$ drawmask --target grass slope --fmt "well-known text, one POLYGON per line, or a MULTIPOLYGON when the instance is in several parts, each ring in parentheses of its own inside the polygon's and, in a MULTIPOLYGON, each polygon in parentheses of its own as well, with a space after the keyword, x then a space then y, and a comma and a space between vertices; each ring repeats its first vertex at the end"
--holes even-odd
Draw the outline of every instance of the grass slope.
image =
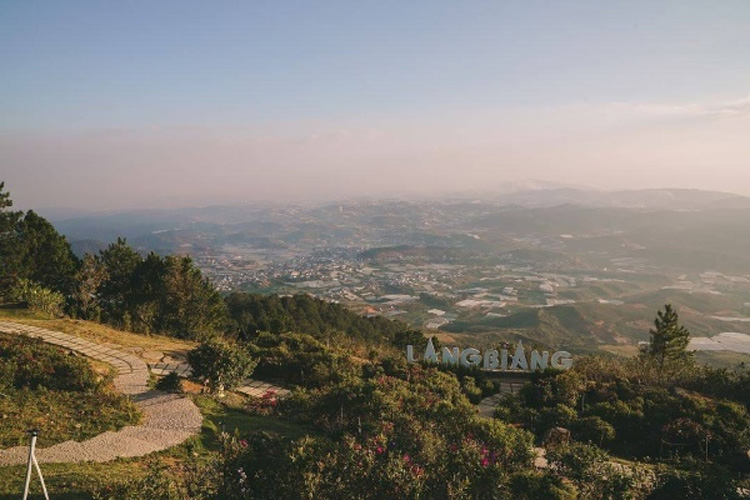
POLYGON ((0 414, 3 424, 0 428, 0 447, 5 448, 28 443, 27 429, 35 428, 41 431, 39 445, 45 447, 67 440, 81 441, 109 430, 116 430, 126 425, 136 424, 140 418, 138 410, 128 398, 116 392, 111 383, 112 372, 108 368, 105 373, 96 371, 84 358, 70 356, 66 350, 26 337, 0 333, 0 414))

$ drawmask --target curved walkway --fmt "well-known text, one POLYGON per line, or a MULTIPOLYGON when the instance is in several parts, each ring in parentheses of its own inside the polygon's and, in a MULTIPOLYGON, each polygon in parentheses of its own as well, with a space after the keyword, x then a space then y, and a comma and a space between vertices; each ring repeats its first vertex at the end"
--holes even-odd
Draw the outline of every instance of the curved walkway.
MULTIPOLYGON (((75 336, 31 326, 8 322, 0 321, 0 331, 12 334, 23 334, 41 339, 45 342, 75 351, 93 359, 107 363, 115 367, 118 372, 113 382, 116 388, 131 397, 144 416, 143 423, 136 426, 127 426, 117 431, 108 431, 85 441, 68 441, 45 448, 37 448, 36 456, 40 463, 83 462, 106 462, 121 457, 136 457, 163 450, 179 444, 200 431, 203 419, 199 410, 189 398, 148 389, 149 372, 146 363, 136 356, 121 351, 119 346, 94 343, 75 336)), ((0 465, 25 464, 28 458, 28 447, 20 446, 0 451, 0 465)))
MULTIPOLYGON (((494 395, 488 397, 481 400, 477 406, 478 413, 480 417, 491 419, 494 418, 496 407, 501 403, 503 398, 508 395, 516 395, 525 382, 516 380, 501 381, 500 388, 500 392, 494 395)), ((535 457, 534 460, 534 466, 538 468, 548 468, 545 449, 541 447, 533 447, 535 457)))

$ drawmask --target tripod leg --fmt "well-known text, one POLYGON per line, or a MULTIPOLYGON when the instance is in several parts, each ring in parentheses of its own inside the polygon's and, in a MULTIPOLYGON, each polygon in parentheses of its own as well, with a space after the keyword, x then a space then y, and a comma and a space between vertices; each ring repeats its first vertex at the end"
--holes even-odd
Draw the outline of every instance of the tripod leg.
POLYGON ((36 436, 32 436, 31 439, 29 455, 24 489, 23 500, 27 500, 29 493, 30 482, 32 470, 32 464, 34 460, 34 451, 36 436))
POLYGON ((33 456, 33 462, 39 476, 40 481, 44 495, 46 500, 50 500, 48 494, 43 476, 40 468, 35 456, 33 456))

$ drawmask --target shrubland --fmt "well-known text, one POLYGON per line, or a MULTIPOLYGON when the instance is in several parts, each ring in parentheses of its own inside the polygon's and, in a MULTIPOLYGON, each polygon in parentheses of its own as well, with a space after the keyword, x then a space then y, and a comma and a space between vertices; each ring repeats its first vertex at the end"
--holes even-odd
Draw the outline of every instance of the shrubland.
MULTIPOLYGON (((193 448, 182 456, 152 465, 147 476, 115 477, 81 498, 226 499, 569 499, 736 498, 742 475, 748 473, 750 374, 745 366, 721 370, 697 367, 686 349, 686 334, 669 308, 659 313, 648 349, 634 359, 596 356, 578 358, 572 370, 536 372, 518 396, 505 399, 494 419, 479 418, 473 405, 499 387, 483 373, 432 365, 406 364, 402 350, 406 344, 423 345, 425 337, 402 324, 379 318, 363 318, 340 306, 302 295, 287 297, 233 294, 223 298, 186 256, 141 255, 121 238, 97 254, 75 259, 65 238, 37 214, 10 211, 10 199, 0 186, 0 296, 6 300, 15 298, 47 315, 65 314, 144 334, 161 334, 199 342, 189 356, 196 378, 204 382, 209 394, 194 397, 208 417, 203 430, 216 438, 215 446, 193 448), (230 388, 249 374, 293 388, 292 396, 284 400, 235 396, 218 399, 211 393, 230 388), (549 467, 532 465, 541 445, 546 449, 549 467), (231 427, 222 432, 228 418, 215 422, 210 415, 231 409, 231 427)), ((111 411, 131 408, 108 391, 86 362, 27 339, 0 339, 1 404, 14 404, 65 390, 74 393, 76 403, 93 397, 99 413, 81 413, 76 406, 63 411, 73 427, 82 422, 112 423, 111 411)), ((96 430, 82 425, 82 437, 96 430)), ((67 428, 59 439, 76 433, 67 428)), ((173 380, 163 386, 181 389, 173 380)), ((18 435, 5 442, 16 445, 18 435)))

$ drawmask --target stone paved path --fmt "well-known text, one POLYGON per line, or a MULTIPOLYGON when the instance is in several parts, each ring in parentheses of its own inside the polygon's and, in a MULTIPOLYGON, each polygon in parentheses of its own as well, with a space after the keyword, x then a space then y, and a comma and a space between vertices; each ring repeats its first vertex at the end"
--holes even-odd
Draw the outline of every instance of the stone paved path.
POLYGON ((148 365, 152 373, 163 376, 173 372, 176 372, 178 376, 185 378, 191 377, 192 369, 188 363, 184 362, 174 362, 170 363, 166 362, 160 362, 158 363, 149 363, 148 365))
MULTIPOLYGON (((36 327, 0 321, 0 331, 13 334, 23 334, 41 339, 46 342, 66 348, 114 366, 118 372, 113 383, 117 389, 130 396, 144 415, 143 423, 137 426, 127 426, 115 432, 109 431, 82 442, 68 441, 46 448, 38 448, 36 455, 39 462, 105 462, 120 457, 135 457, 166 449, 181 443, 200 431, 203 419, 198 409, 190 399, 148 389, 149 372, 146 363, 139 357, 122 351, 118 346, 110 344, 98 344, 71 335, 36 327)), ((24 464, 28 457, 28 447, 20 446, 0 451, 0 465, 24 464)), ((40 438, 40 445, 43 446, 43 434, 40 438)))
POLYGON ((502 381, 500 384, 500 392, 492 396, 482 399, 478 405, 478 410, 481 417, 492 418, 494 415, 495 409, 498 405, 503 397, 510 394, 517 394, 524 383, 520 381, 502 381))
MULTIPOLYGON (((244 381, 242 385, 232 390, 254 397, 262 397, 269 395, 279 399, 283 399, 292 393, 287 389, 270 383, 249 378, 244 381)), ((183 359, 177 358, 170 356, 163 356, 159 362, 147 364, 153 374, 163 376, 175 371, 179 377, 188 378, 192 374, 192 370, 189 364, 183 359)))
POLYGON ((233 390, 255 397, 262 397, 269 394, 281 399, 286 397, 291 394, 290 390, 265 382, 251 379, 247 379, 243 384, 243 385, 233 390))

